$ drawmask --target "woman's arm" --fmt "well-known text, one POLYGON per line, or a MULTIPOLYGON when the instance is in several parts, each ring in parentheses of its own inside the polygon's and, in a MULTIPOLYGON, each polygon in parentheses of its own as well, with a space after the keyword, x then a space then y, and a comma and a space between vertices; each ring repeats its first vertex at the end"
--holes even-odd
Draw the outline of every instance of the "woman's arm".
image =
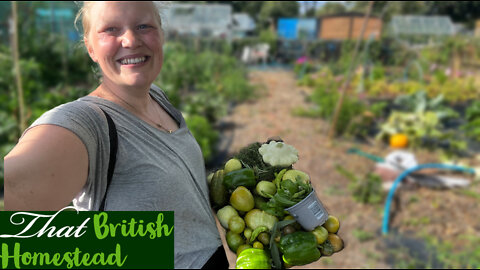
POLYGON ((62 127, 51 125, 39 125, 26 132, 14 149, 4 158, 4 204, 5 210, 15 211, 19 210, 30 211, 43 211, 58 210, 68 205, 81 190, 86 182, 88 173, 88 156, 86 147, 80 139, 72 132, 62 127))

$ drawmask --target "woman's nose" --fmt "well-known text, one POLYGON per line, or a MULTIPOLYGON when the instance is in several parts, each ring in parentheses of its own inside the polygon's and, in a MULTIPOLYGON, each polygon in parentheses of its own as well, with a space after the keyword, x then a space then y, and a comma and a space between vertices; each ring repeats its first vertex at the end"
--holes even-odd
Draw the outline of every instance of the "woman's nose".
POLYGON ((141 45, 141 41, 137 36, 135 32, 131 30, 127 30, 122 36, 122 46, 124 47, 133 48, 137 47, 141 45))

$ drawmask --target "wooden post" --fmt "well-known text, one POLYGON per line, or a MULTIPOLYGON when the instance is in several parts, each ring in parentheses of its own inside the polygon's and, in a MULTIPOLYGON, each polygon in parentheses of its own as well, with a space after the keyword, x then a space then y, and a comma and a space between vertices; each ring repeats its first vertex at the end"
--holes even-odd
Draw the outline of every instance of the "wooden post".
POLYGON ((13 57, 13 61, 16 80, 17 92, 17 97, 19 109, 19 125, 20 135, 26 128, 26 124, 24 104, 24 97, 23 92, 21 72, 19 56, 18 41, 18 32, 17 25, 18 27, 17 8, 17 2, 12 0, 12 18, 10 21, 10 26, 11 44, 13 57))
POLYGON ((348 69, 347 75, 345 80, 340 90, 340 94, 339 99, 337 102, 331 124, 329 128, 328 135, 328 139, 330 143, 335 135, 335 129, 340 113, 344 98, 345 93, 349 86, 351 78, 351 74, 356 65, 355 65, 360 43, 363 38, 364 34, 367 24, 373 5, 374 1, 369 1, 367 12, 365 16, 360 35, 357 40, 356 44, 350 65, 348 69))
POLYGON ((455 79, 459 77, 459 73, 461 69, 461 60, 459 52, 458 53, 459 49, 455 47, 454 52, 452 58, 452 62, 451 75, 450 77, 455 79))

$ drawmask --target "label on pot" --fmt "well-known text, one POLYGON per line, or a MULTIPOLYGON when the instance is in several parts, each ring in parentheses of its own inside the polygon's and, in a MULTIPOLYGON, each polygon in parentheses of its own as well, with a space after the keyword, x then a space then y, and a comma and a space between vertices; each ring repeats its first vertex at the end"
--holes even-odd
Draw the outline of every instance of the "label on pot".
MULTIPOLYGON (((326 220, 326 218, 328 218, 327 212, 325 210, 317 201, 313 202, 308 206, 308 209, 310 209, 317 220, 326 220)), ((322 225, 321 223, 320 225, 322 225)))

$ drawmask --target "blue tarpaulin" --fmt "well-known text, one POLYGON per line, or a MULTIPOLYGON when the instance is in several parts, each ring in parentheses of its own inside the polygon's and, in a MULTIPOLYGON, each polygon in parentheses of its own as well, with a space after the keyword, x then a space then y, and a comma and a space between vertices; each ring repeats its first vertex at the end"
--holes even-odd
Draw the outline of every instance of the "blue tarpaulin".
POLYGON ((278 21, 277 33, 279 37, 286 39, 291 40, 297 39, 297 29, 298 19, 294 18, 280 18, 278 21))
POLYGON ((316 39, 317 25, 316 19, 300 18, 279 18, 277 26, 277 33, 279 37, 288 40, 306 39, 311 40, 316 39))

